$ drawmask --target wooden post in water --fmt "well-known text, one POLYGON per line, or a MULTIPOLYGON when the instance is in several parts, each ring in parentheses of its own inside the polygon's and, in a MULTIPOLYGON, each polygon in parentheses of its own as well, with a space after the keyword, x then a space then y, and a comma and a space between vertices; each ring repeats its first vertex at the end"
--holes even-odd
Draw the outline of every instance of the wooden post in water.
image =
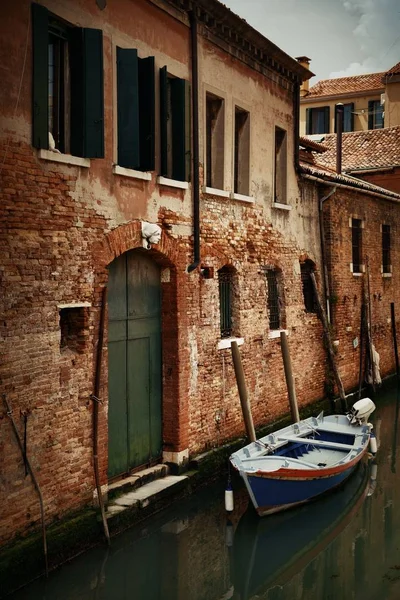
POLYGON ((337 367, 332 343, 327 320, 325 312, 322 306, 314 274, 312 271, 310 275, 314 290, 320 318, 322 322, 326 344, 328 352, 328 356, 338 390, 341 401, 342 410, 347 411, 347 405, 344 388, 337 367))
POLYGON ((399 379, 400 378, 399 371, 399 359, 398 354, 397 337, 396 330, 395 313, 394 302, 392 302, 391 305, 391 317, 392 329, 394 348, 395 357, 396 369, 397 379, 399 379))
POLYGON ((280 332, 281 347, 284 366, 285 376, 289 399, 291 414, 293 422, 299 422, 300 420, 297 402, 294 379, 293 376, 292 367, 287 336, 285 330, 280 332))
POLYGON ((235 373, 239 394, 243 416, 248 437, 251 442, 256 441, 256 437, 255 432, 247 390, 239 349, 236 340, 231 343, 231 349, 233 362, 235 373))

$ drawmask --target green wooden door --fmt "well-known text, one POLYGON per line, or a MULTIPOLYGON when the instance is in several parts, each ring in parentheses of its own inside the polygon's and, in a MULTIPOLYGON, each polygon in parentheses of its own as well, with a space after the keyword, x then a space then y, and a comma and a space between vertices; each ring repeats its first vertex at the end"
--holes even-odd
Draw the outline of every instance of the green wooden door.
POLYGON ((146 254, 139 251, 129 251, 112 262, 109 268, 108 301, 109 327, 108 326, 109 406, 108 424, 109 428, 109 478, 123 474, 134 468, 154 462, 161 456, 162 448, 161 387, 161 310, 160 269, 146 254))

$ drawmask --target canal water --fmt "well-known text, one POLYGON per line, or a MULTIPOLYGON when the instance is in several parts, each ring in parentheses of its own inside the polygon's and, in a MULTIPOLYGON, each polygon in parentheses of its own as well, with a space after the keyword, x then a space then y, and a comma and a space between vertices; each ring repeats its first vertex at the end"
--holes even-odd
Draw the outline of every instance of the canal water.
POLYGON ((375 460, 362 465, 345 485, 330 495, 301 508, 259 519, 250 508, 244 488, 235 488, 235 511, 228 517, 224 509, 224 482, 212 486, 138 527, 133 528, 113 539, 111 548, 100 547, 88 552, 51 574, 47 580, 41 579, 16 593, 13 598, 20 600, 221 600, 379 600, 398 600, 400 596, 400 442, 399 419, 400 394, 392 384, 374 398, 377 408, 371 419, 374 423, 379 445, 375 460))

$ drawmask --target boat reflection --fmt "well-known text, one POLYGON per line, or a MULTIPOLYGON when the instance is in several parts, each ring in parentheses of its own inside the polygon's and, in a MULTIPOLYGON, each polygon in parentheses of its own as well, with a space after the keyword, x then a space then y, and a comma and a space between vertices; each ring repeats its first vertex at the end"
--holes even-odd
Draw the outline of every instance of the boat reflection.
POLYGON ((359 509, 365 497, 373 493, 376 476, 376 463, 371 471, 371 464, 362 462, 353 475, 344 485, 319 500, 297 509, 260 519, 251 506, 242 516, 235 531, 231 560, 232 576, 235 592, 233 597, 237 600, 250 600, 266 593, 272 587, 283 584, 300 571, 329 544, 346 526, 359 509))

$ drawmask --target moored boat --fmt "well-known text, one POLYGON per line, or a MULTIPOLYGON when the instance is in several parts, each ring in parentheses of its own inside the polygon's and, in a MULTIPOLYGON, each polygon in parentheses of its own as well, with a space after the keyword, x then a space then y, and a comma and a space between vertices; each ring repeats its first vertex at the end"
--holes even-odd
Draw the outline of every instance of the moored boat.
POLYGON ((311 417, 290 425, 245 446, 231 455, 230 462, 242 477, 252 502, 258 514, 263 516, 293 507, 307 502, 339 485, 349 477, 368 450, 372 428, 368 420, 375 407, 374 403, 368 397, 355 403, 351 411, 346 415, 336 415, 324 416, 322 412, 316 417, 311 417))

